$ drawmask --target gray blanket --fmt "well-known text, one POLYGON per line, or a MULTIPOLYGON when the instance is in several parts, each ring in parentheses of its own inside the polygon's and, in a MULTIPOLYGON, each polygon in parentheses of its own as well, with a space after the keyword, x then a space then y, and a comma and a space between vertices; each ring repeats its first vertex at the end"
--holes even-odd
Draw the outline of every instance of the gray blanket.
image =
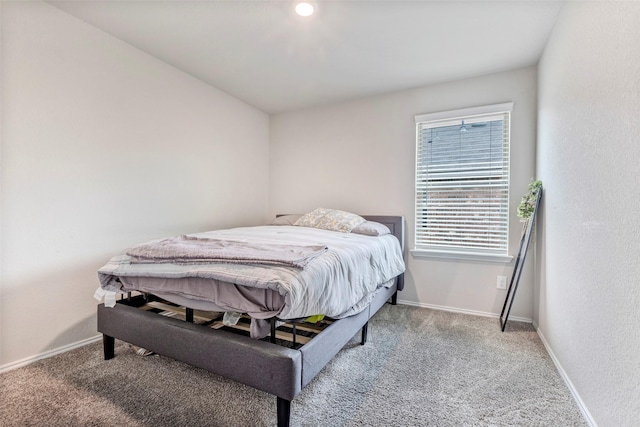
POLYGON ((303 269, 308 263, 327 250, 327 245, 313 245, 305 246, 254 241, 222 239, 181 235, 137 246, 127 251, 132 264, 163 263, 189 264, 218 262, 269 265, 278 265, 303 269))

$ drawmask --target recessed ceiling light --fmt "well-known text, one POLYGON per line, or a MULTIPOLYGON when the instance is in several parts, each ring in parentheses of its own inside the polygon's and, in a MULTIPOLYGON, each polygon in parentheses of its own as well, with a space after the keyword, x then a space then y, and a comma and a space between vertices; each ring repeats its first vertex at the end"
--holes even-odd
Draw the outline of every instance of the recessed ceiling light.
POLYGON ((312 15, 314 12, 314 6, 311 2, 301 1, 303 2, 298 2, 295 7, 295 10, 298 15, 305 17, 312 15))

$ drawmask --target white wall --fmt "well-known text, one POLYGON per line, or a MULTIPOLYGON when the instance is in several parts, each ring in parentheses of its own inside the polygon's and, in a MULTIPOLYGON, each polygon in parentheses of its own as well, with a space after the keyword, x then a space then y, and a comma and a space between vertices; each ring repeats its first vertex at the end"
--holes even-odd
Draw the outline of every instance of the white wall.
MULTIPOLYGON (((413 248, 414 200, 415 130, 414 116, 418 114, 513 101, 511 160, 512 173, 511 200, 512 213, 510 254, 517 255, 521 226, 515 214, 516 207, 534 174, 535 160, 536 104, 537 76, 535 66, 524 69, 369 98, 356 101, 272 116, 271 127, 269 214, 305 212, 320 206, 367 214, 398 214, 406 217, 408 228, 408 247, 413 248)), ((496 290, 496 275, 510 276, 512 267, 508 265, 421 259, 409 256, 405 290, 399 297, 401 301, 426 306, 449 307, 473 312, 500 314, 506 291, 496 290)), ((532 319, 532 283, 533 271, 528 261, 512 312, 513 317, 532 319)))
POLYGON ((268 140, 269 116, 224 94, 43 2, 2 2, 2 122, 1 181, 2 279, 0 290, 0 368, 96 335, 94 290, 98 287, 96 270, 112 256, 132 244, 168 235, 227 226, 263 223, 267 218, 268 140))
POLYGON ((563 9, 539 66, 539 110, 537 170, 546 187, 539 230, 542 243, 539 247, 537 271, 541 287, 536 291, 536 318, 541 333, 587 409, 587 416, 599 426, 636 426, 640 424, 640 177, 638 170, 640 151, 640 2, 612 2, 570 3, 563 9))

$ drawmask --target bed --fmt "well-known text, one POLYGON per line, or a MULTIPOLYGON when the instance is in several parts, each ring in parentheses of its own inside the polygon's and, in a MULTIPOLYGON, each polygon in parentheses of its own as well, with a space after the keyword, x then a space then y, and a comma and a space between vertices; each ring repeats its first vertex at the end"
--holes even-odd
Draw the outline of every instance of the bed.
MULTIPOLYGON (((371 277, 371 272, 364 275, 370 289, 364 297, 351 296, 357 300, 349 309, 338 308, 339 313, 317 312, 326 308, 303 300, 314 295, 290 296, 301 292, 267 284, 257 290, 259 296, 249 295, 248 315, 244 312, 237 324, 226 323, 224 316, 238 308, 234 299, 217 292, 212 296, 194 295, 192 283, 190 293, 176 296, 171 289, 175 283, 166 279, 139 281, 133 271, 120 276, 123 270, 113 267, 123 261, 118 256, 99 271, 102 288, 110 291, 119 290, 122 294, 116 304, 98 304, 98 331, 103 334, 104 359, 114 358, 114 344, 117 339, 156 353, 202 368, 276 396, 278 427, 289 426, 291 402, 321 370, 357 333, 361 331, 361 345, 366 343, 369 319, 387 302, 396 304, 398 291, 403 290, 404 219, 400 216, 361 216, 362 221, 388 228, 389 234, 369 233, 359 237, 352 233, 323 230, 312 235, 319 245, 325 243, 318 236, 328 233, 333 237, 323 250, 321 245, 303 268, 286 265, 260 265, 261 271, 274 270, 280 275, 295 270, 313 272, 315 266, 334 256, 332 248, 345 240, 396 243, 401 261, 395 261, 397 270, 392 277, 371 277), (306 315, 323 315, 324 319, 310 324, 306 315)), ((278 224, 258 228, 262 233, 284 235, 286 241, 303 227, 293 225, 299 216, 280 216, 278 224)), ((207 273, 190 273, 194 263, 186 262, 171 279, 184 279, 185 275, 197 276, 196 284, 216 281, 207 276, 214 268, 207 264, 207 273)), ((241 279, 233 280, 226 274, 223 287, 231 285, 241 293, 247 290, 241 279)), ((165 271, 171 262, 160 262, 154 269, 165 271)), ((312 283, 311 287, 318 285, 321 295, 330 293, 322 284, 312 283)), ((233 262, 215 263, 216 268, 229 267, 233 262)), ((377 264, 377 257, 369 256, 368 263, 377 264)), ((238 261, 239 270, 248 269, 242 261, 238 261)), ((347 278, 356 281, 352 273, 347 278)), ((230 234, 233 241, 238 235, 230 234)), ((244 228, 232 232, 245 232, 244 228)), ((339 299, 346 297, 340 292, 339 299)))

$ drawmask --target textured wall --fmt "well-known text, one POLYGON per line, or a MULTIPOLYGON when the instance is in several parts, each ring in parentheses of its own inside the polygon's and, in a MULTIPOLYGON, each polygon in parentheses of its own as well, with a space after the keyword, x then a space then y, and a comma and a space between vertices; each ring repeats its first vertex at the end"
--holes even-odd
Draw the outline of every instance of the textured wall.
POLYGON ((262 223, 266 219, 268 166, 268 116, 155 59, 43 2, 3 2, 2 7, 2 266, 0 336, 0 366, 65 346, 96 335, 94 291, 98 285, 96 270, 114 254, 138 242, 173 234, 233 225, 262 223))
MULTIPOLYGON (((518 70, 400 92, 339 104, 272 116, 271 124, 270 179, 270 212, 304 212, 320 206, 371 214, 401 214, 407 219, 408 248, 413 248, 415 152, 415 115, 513 101, 511 156, 511 225, 510 253, 515 255, 518 250, 521 224, 515 214, 516 207, 534 173, 535 147, 536 69, 531 67, 518 70)), ((404 302, 465 310, 481 313, 500 313, 506 292, 496 289, 496 275, 511 275, 512 267, 504 264, 427 259, 407 256, 408 270, 405 289, 399 298, 404 302)), ((512 316, 532 319, 532 268, 526 268, 513 309, 512 316)))
POLYGON ((545 51, 539 69, 539 118, 537 160, 538 175, 546 187, 539 230, 542 241, 537 256, 540 287, 536 294, 536 315, 539 328, 594 420, 601 426, 636 426, 640 424, 640 177, 638 170, 640 147, 640 2, 570 2, 563 10, 545 51))

